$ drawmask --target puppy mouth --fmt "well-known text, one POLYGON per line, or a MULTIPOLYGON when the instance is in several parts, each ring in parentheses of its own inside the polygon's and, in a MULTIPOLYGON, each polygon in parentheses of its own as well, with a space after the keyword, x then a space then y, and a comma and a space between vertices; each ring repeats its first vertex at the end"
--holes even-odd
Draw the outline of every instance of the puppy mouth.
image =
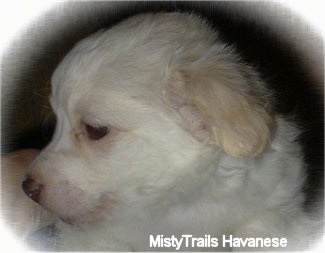
POLYGON ((66 224, 81 227, 97 226, 106 221, 108 217, 111 213, 113 209, 114 209, 117 202, 115 199, 113 199, 107 195, 101 197, 97 205, 92 209, 88 211, 81 213, 69 215, 63 215, 58 217, 66 224))
POLYGON ((59 219, 63 222, 71 226, 78 227, 85 227, 95 225, 97 224, 90 224, 90 222, 87 222, 87 219, 79 217, 69 216, 60 216, 59 219))
POLYGON ((75 220, 73 218, 69 217, 59 217, 60 219, 61 220, 65 223, 71 225, 75 225, 75 220))
POLYGON ((105 220, 105 216, 104 218, 103 215, 95 210, 93 211, 82 214, 73 215, 65 216, 59 216, 60 220, 69 225, 74 226, 81 227, 90 226, 94 226, 99 224, 105 220))

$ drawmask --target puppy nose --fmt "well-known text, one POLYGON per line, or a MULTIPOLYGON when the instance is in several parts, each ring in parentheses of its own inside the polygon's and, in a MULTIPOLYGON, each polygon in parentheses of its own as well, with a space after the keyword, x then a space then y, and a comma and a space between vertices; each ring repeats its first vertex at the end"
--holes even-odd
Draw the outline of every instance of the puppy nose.
POLYGON ((43 187, 42 185, 37 183, 36 181, 31 178, 28 178, 22 183, 22 187, 27 196, 29 197, 36 202, 39 202, 40 193, 41 193, 43 187))

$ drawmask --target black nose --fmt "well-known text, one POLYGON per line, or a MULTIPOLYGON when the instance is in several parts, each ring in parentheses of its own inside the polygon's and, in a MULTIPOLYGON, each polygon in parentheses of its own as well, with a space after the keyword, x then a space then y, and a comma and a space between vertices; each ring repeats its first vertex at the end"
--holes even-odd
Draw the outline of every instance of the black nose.
POLYGON ((41 193, 43 186, 40 184, 39 184, 32 179, 31 178, 27 178, 22 184, 22 187, 27 196, 29 197, 36 202, 39 202, 40 193, 41 193))

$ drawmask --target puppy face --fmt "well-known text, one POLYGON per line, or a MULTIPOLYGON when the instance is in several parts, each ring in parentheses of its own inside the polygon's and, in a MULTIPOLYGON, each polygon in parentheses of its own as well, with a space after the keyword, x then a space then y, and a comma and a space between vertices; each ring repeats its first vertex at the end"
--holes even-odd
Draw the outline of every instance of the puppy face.
MULTIPOLYGON (((51 103, 58 119, 57 129, 51 143, 34 163, 28 176, 43 186, 37 201, 42 205, 57 213, 68 223, 85 223, 94 224, 103 219, 115 208, 127 201, 135 201, 129 197, 138 198, 138 194, 142 193, 159 191, 171 186, 183 169, 192 165, 201 153, 188 132, 184 131, 167 113, 155 106, 154 101, 146 101, 127 92, 120 92, 114 84, 105 87, 97 83, 88 90, 81 89, 73 92, 62 89, 62 94, 51 96, 51 103)), ((84 87, 89 87, 87 82, 84 87)))
POLYGON ((66 222, 77 225, 94 225, 104 223, 115 212, 133 202, 141 202, 148 197, 158 198, 164 191, 182 183, 183 179, 210 164, 216 153, 226 153, 232 156, 255 156, 262 152, 268 141, 271 118, 265 106, 264 95, 258 79, 253 70, 241 66, 231 50, 220 44, 216 44, 215 34, 199 19, 190 15, 171 14, 137 16, 118 25, 107 31, 102 31, 88 38, 77 45, 62 62, 53 75, 51 104, 57 117, 57 127, 52 141, 31 166, 24 187, 25 192, 36 201, 57 214, 66 222))

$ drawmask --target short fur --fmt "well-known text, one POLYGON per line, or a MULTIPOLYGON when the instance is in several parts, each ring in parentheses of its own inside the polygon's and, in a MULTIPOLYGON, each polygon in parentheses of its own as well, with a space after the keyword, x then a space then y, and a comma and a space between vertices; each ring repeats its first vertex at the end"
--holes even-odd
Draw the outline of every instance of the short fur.
MULTIPOLYGON (((309 220, 301 209, 304 198, 301 190, 304 180, 304 166, 299 145, 295 142, 298 132, 294 126, 273 112, 270 92, 255 70, 242 62, 235 50, 218 39, 218 35, 200 18, 193 15, 173 13, 138 15, 120 23, 108 30, 102 30, 80 42, 65 58, 53 75, 51 103, 59 121, 52 141, 33 163, 27 176, 42 186, 39 203, 61 217, 55 224, 56 236, 52 239, 54 249, 73 250, 149 250, 149 235, 179 236, 185 233, 203 237, 208 234, 218 237, 224 234, 245 237, 286 237, 289 241, 288 249, 300 249, 308 245, 309 220), (96 126, 112 126, 111 133, 96 141, 89 139, 84 129, 84 123, 96 126)), ((199 248, 183 248, 181 250, 203 250, 199 248)), ((221 248, 208 250, 228 250, 221 248)))

